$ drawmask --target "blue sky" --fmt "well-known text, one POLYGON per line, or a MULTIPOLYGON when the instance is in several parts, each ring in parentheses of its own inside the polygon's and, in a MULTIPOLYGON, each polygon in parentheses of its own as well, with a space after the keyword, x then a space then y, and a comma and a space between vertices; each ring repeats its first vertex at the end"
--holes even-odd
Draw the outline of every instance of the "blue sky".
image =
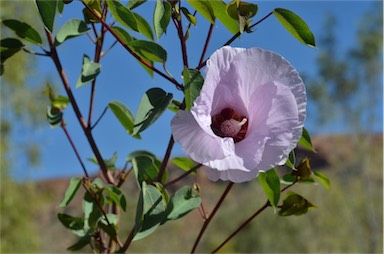
MULTIPOLYGON (((98 78, 95 98, 94 119, 98 117, 109 102, 113 100, 117 100, 127 105, 135 115, 143 93, 153 87, 159 87, 173 94, 176 99, 182 100, 183 96, 181 92, 175 89, 173 85, 159 76, 150 77, 129 53, 124 50, 120 45, 116 45, 102 60, 102 71, 98 78)), ((285 8, 294 12, 304 19, 315 35, 319 36, 323 31, 323 26, 326 13, 330 12, 337 16, 337 40, 340 54, 354 45, 358 21, 371 7, 373 1, 259 1, 259 11, 254 21, 259 20, 275 8, 285 8)), ((106 159, 116 151, 118 155, 117 166, 124 166, 126 155, 136 150, 147 150, 157 155, 160 159, 164 156, 165 150, 171 134, 170 129, 170 121, 174 114, 168 111, 152 126, 142 133, 142 140, 136 140, 130 137, 120 125, 111 112, 107 113, 99 124, 94 130, 94 135, 101 152, 106 159)), ((316 72, 316 58, 322 45, 317 48, 310 48, 298 42, 272 16, 256 27, 255 33, 242 35, 232 46, 243 47, 259 47, 277 52, 282 55, 301 73, 313 76, 316 72)), ((52 129, 48 125, 34 133, 27 133, 25 140, 37 140, 42 146, 42 152, 41 165, 37 168, 31 168, 25 160, 16 163, 17 169, 15 174, 20 175, 20 169, 23 168, 24 179, 37 179, 77 175, 81 176, 82 170, 61 128, 52 129)), ((87 54, 93 59, 94 50, 87 36, 67 41, 58 50, 67 75, 84 116, 87 117, 88 113, 90 86, 85 86, 78 89, 74 87, 80 73, 83 54, 87 54)), ((167 69, 181 82, 182 63, 179 43, 175 30, 171 21, 167 33, 158 42, 168 51, 167 69)), ((70 106, 64 113, 68 129, 89 171, 96 172, 98 168, 93 164, 88 162, 85 158, 94 157, 70 106)), ((209 26, 208 22, 198 15, 197 27, 191 27, 191 34, 187 44, 190 67, 197 66, 209 26)), ((48 76, 60 89, 60 94, 65 95, 52 61, 47 58, 38 58, 38 69, 39 75, 31 82, 36 84, 48 76)), ((231 34, 219 23, 216 24, 207 53, 207 57, 211 54, 230 38, 231 34)), ((71 18, 82 18, 82 7, 80 3, 74 2, 67 6, 62 17, 58 17, 55 22, 56 30, 66 21, 71 18)), ((306 126, 311 133, 328 133, 338 131, 343 131, 343 126, 330 126, 319 131, 308 114, 306 126)), ((137 9, 138 13, 151 20, 155 1, 151 1, 137 9)), ((180 156, 184 154, 177 144, 173 151, 172 156, 180 156)), ((113 41, 109 34, 105 44, 107 48, 113 41)))

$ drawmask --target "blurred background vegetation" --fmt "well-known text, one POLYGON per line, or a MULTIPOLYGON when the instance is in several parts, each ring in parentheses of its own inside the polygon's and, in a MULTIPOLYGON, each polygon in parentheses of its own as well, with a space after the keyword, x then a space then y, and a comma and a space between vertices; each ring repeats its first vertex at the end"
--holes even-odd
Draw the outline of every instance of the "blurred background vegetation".
MULTIPOLYGON (((320 185, 315 187, 304 185, 295 186, 293 190, 309 198, 318 208, 301 217, 280 217, 274 215, 272 209, 267 210, 223 248, 222 252, 262 252, 375 253, 383 253, 383 133, 372 133, 372 126, 377 125, 377 114, 382 114, 383 75, 382 52, 383 35, 382 2, 372 2, 372 9, 360 22, 357 44, 344 55, 338 54, 337 37, 333 28, 338 18, 328 13, 324 26, 324 33, 317 35, 320 46, 317 65, 317 76, 305 76, 311 108, 311 119, 314 115, 319 126, 342 120, 348 128, 348 134, 312 137, 315 148, 324 163, 314 163, 313 168, 323 170, 331 180, 331 191, 327 190, 320 185)), ((65 229, 56 218, 59 204, 69 179, 50 180, 38 182, 15 182, 11 175, 14 164, 23 159, 32 164, 39 164, 39 146, 32 133, 43 124, 46 101, 41 95, 44 88, 29 83, 28 76, 36 75, 34 67, 35 59, 27 54, 18 54, 7 62, 7 69, 16 71, 6 72, 1 78, 1 183, 0 188, 1 208, 0 253, 20 252, 63 252, 75 239, 70 231, 65 229), (16 133, 21 133, 19 139, 10 138, 16 133)), ((257 180, 246 184, 235 186, 210 226, 200 246, 200 250, 212 250, 247 217, 264 204, 263 194, 257 180)), ((131 252, 188 252, 203 222, 197 211, 188 215, 185 219, 164 225, 143 241, 133 242, 131 252)), ((34 27, 37 21, 34 13, 30 11, 33 2, 21 5, 14 1, 1 1, 1 18, 6 13, 16 13, 34 27)), ((207 211, 211 211, 225 185, 201 182, 203 199, 207 211)), ((128 183, 126 189, 130 210, 135 210, 137 193, 130 186, 134 183, 128 183)), ((76 214, 81 206, 79 196, 65 212, 76 214)), ((122 231, 128 231, 133 218, 128 216, 127 220, 123 220, 122 231)), ((1 28, 1 38, 6 37, 6 30, 1 28)))

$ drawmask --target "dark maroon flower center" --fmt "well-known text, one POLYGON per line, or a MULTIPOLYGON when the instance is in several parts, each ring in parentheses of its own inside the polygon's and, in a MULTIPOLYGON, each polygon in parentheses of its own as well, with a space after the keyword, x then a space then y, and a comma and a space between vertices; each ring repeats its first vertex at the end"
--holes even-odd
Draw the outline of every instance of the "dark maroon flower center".
POLYGON ((225 108, 218 114, 212 116, 212 122, 211 127, 213 131, 217 136, 224 137, 232 137, 235 143, 239 142, 245 138, 247 132, 248 122, 247 117, 240 115, 231 108, 225 108))

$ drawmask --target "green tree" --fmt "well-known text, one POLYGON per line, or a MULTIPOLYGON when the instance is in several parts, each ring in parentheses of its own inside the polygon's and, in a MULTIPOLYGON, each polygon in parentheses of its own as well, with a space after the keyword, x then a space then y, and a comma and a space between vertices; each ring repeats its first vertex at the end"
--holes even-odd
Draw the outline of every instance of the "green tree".
MULTIPOLYGON (((0 95, 1 107, 0 136, 1 134, 0 153, 1 181, 0 188, 1 211, 0 252, 27 252, 38 251, 40 244, 37 229, 36 217, 41 199, 34 183, 18 183, 10 176, 15 174, 16 161, 25 160, 28 166, 36 166, 39 161, 39 146, 30 140, 24 140, 22 144, 15 141, 15 136, 31 133, 43 122, 44 103, 41 86, 31 86, 29 77, 34 73, 36 61, 32 55, 19 53, 5 62, 6 68, 13 71, 5 72, 1 77, 1 91, 0 95)), ((33 25, 39 24, 31 9, 35 8, 32 1, 24 1, 22 5, 17 1, 0 0, 0 13, 1 19, 14 16, 33 25)), ((9 30, 1 28, 1 37, 14 37, 9 30)))

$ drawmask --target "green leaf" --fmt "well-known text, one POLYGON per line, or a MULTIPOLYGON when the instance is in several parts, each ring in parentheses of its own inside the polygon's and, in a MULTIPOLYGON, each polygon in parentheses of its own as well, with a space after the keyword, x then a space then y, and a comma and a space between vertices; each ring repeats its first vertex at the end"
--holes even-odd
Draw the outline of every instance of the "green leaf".
MULTIPOLYGON (((145 182, 148 183, 152 183, 157 180, 158 175, 161 165, 161 161, 157 159, 155 155, 145 151, 136 151, 127 156, 127 161, 132 163, 138 187, 141 187, 141 183, 145 182)), ((167 174, 165 173, 161 182, 165 182, 167 179, 167 174)))
POLYGON ((285 165, 294 170, 295 170, 295 166, 296 160, 295 152, 293 149, 289 154, 288 160, 286 161, 285 165))
POLYGON ((0 53, 0 60, 2 64, 9 58, 21 50, 24 46, 24 45, 20 40, 12 38, 5 38, 0 41, 1 50, 0 53))
POLYGON ((49 106, 47 107, 47 111, 46 113, 47 119, 49 123, 53 128, 58 126, 62 121, 63 115, 62 111, 58 108, 53 107, 49 106))
POLYGON ((52 106, 54 107, 62 110, 66 108, 70 102, 69 98, 64 96, 58 96, 53 100, 51 102, 52 106))
POLYGON ((220 0, 210 0, 210 5, 211 5, 214 12, 215 17, 232 33, 235 34, 239 31, 239 27, 237 21, 233 19, 228 15, 226 10, 227 6, 227 5, 224 1, 220 0))
POLYGON ((99 17, 101 17, 103 11, 101 5, 101 1, 97 0, 91 1, 86 1, 86 3, 90 9, 92 9, 93 12, 91 12, 88 8, 84 8, 83 11, 83 13, 84 19, 87 24, 92 23, 99 23, 99 17))
POLYGON ((169 2, 164 1, 160 0, 156 0, 156 4, 153 19, 153 23, 156 36, 159 39, 163 33, 165 33, 171 18, 171 6, 169 2))
POLYGON ((40 16, 46 28, 51 32, 53 32, 53 29, 55 16, 57 4, 57 2, 56 0, 52 1, 42 0, 35 0, 40 16))
POLYGON ((233 19, 238 21, 239 29, 240 33, 244 33, 244 30, 248 31, 247 28, 248 24, 248 20, 252 17, 256 15, 258 10, 258 6, 255 4, 239 1, 232 1, 229 5, 228 3, 226 10, 228 15, 233 19))
POLYGON ((168 109, 174 112, 177 112, 180 108, 182 104, 180 101, 173 99, 172 100, 169 106, 168 105, 168 109))
POLYGON ((136 13, 133 13, 136 19, 138 27, 139 32, 151 40, 154 40, 154 38, 152 30, 149 24, 143 17, 136 13))
POLYGON ((330 181, 328 177, 326 175, 319 171, 313 171, 313 173, 316 179, 320 181, 325 187, 328 190, 330 190, 330 181))
POLYGON ((162 197, 162 193, 155 187, 151 185, 148 185, 143 181, 140 198, 137 209, 135 224, 135 236, 133 240, 139 240, 144 238, 154 232, 161 223, 166 215, 166 205, 162 197))
POLYGON ((60 29, 56 36, 55 42, 56 46, 62 43, 66 40, 75 37, 79 36, 89 31, 90 29, 84 21, 77 19, 72 19, 68 21, 60 28, 60 29))
POLYGON ((196 26, 196 21, 197 21, 195 16, 192 15, 187 8, 183 7, 181 7, 181 11, 182 11, 184 15, 187 19, 192 25, 196 26))
POLYGON ((316 152, 312 145, 312 143, 311 138, 309 132, 305 129, 307 128, 303 128, 302 135, 298 143, 300 145, 308 150, 315 152, 316 152))
POLYGON ((42 39, 39 33, 32 27, 29 24, 12 19, 8 19, 2 21, 5 26, 6 26, 15 32, 19 37, 24 39, 36 45, 41 45, 42 43, 42 39))
POLYGON ((146 129, 156 121, 167 108, 170 104, 173 96, 172 94, 166 92, 160 88, 152 88, 147 91, 142 98, 135 119, 135 125, 133 133, 134 134, 140 133, 146 129))
POLYGON ((127 5, 127 8, 131 10, 139 6, 147 1, 148 0, 130 0, 127 5))
POLYGON ((180 189, 176 191, 176 193, 172 196, 167 208, 167 215, 166 220, 175 220, 180 218, 184 216, 190 212, 191 211, 200 206, 201 202, 201 199, 193 188, 188 186, 185 186, 180 189))
POLYGON ((127 44, 133 40, 133 39, 128 32, 123 29, 119 27, 113 26, 112 29, 116 34, 124 43, 125 45, 129 45, 127 44))
POLYGON ((141 136, 138 134, 133 135, 134 123, 134 117, 130 110, 123 104, 117 101, 113 101, 108 104, 108 106, 114 114, 121 124, 129 134, 133 136, 134 138, 141 139, 141 136))
POLYGON ((83 57, 82 72, 76 84, 76 88, 77 88, 81 87, 90 82, 94 80, 100 72, 101 65, 90 60, 89 56, 85 55, 83 57))
POLYGON ((137 21, 134 14, 127 8, 123 6, 120 2, 113 0, 106 0, 106 2, 112 15, 116 20, 118 22, 124 26, 137 32, 139 32, 137 21))
POLYGON ((85 236, 79 239, 80 240, 66 249, 69 251, 75 251, 79 250, 83 248, 87 245, 91 243, 91 236, 89 235, 85 235, 85 236))
POLYGON ((200 14, 212 24, 216 23, 215 22, 215 18, 214 11, 209 1, 203 0, 187 0, 188 4, 189 4, 200 14))
POLYGON ((185 91, 184 89, 185 97, 186 109, 188 110, 192 107, 195 100, 199 95, 204 82, 204 78, 203 77, 199 71, 195 69, 190 69, 184 68, 183 74, 185 91))
POLYGON ((59 207, 64 207, 68 205, 71 201, 80 187, 82 182, 80 178, 76 177, 72 177, 70 181, 69 185, 65 193, 64 198, 61 202, 60 201, 59 207))
MULTIPOLYGON (((191 169, 196 166, 195 161, 194 163, 191 159, 184 157, 176 157, 171 160, 172 163, 181 169, 185 171, 189 171, 191 169)), ((196 175, 196 172, 192 172, 192 174, 196 175)))
POLYGON ((283 202, 283 204, 279 212, 277 213, 281 216, 285 216, 296 215, 296 216, 304 214, 315 207, 317 207, 301 196, 295 193, 291 192, 289 192, 283 202))
POLYGON ((117 205, 124 211, 126 211, 126 200, 124 195, 121 190, 117 187, 112 185, 107 185, 104 189, 106 192, 106 198, 112 201, 112 203, 116 204, 117 205))
MULTIPOLYGON (((92 232, 96 230, 98 225, 99 220, 101 219, 103 215, 102 214, 98 206, 95 202, 91 196, 89 192, 86 192, 84 196, 83 203, 84 223, 84 231, 87 232, 92 232)), ((100 195, 101 191, 98 193, 93 193, 93 195, 97 197, 99 199, 101 204, 103 205, 102 195, 100 195)))
POLYGON ((296 170, 291 173, 296 176, 299 182, 309 180, 311 179, 312 171, 309 158, 304 158, 299 164, 296 168, 296 170))
POLYGON ((130 42, 129 42, 127 46, 131 48, 134 51, 140 56, 148 60, 156 62, 166 62, 167 58, 167 53, 164 48, 160 45, 154 42, 142 40, 134 40, 130 42))
POLYGON ((84 221, 83 218, 79 217, 73 217, 73 216, 61 213, 58 213, 58 218, 61 223, 67 228, 73 230, 82 230, 84 225, 84 221))
POLYGON ((259 181, 263 189, 266 194, 269 201, 272 206, 273 206, 275 210, 277 206, 280 198, 280 180, 274 168, 271 169, 265 172, 260 172, 258 178, 259 181))
POLYGON ((288 10, 280 8, 276 8, 273 12, 275 16, 288 32, 292 35, 299 41, 305 45, 315 47, 315 39, 313 34, 305 22, 298 16, 294 13, 288 10))
POLYGON ((63 13, 64 7, 64 1, 67 1, 65 0, 57 0, 57 12, 61 15, 63 13))

